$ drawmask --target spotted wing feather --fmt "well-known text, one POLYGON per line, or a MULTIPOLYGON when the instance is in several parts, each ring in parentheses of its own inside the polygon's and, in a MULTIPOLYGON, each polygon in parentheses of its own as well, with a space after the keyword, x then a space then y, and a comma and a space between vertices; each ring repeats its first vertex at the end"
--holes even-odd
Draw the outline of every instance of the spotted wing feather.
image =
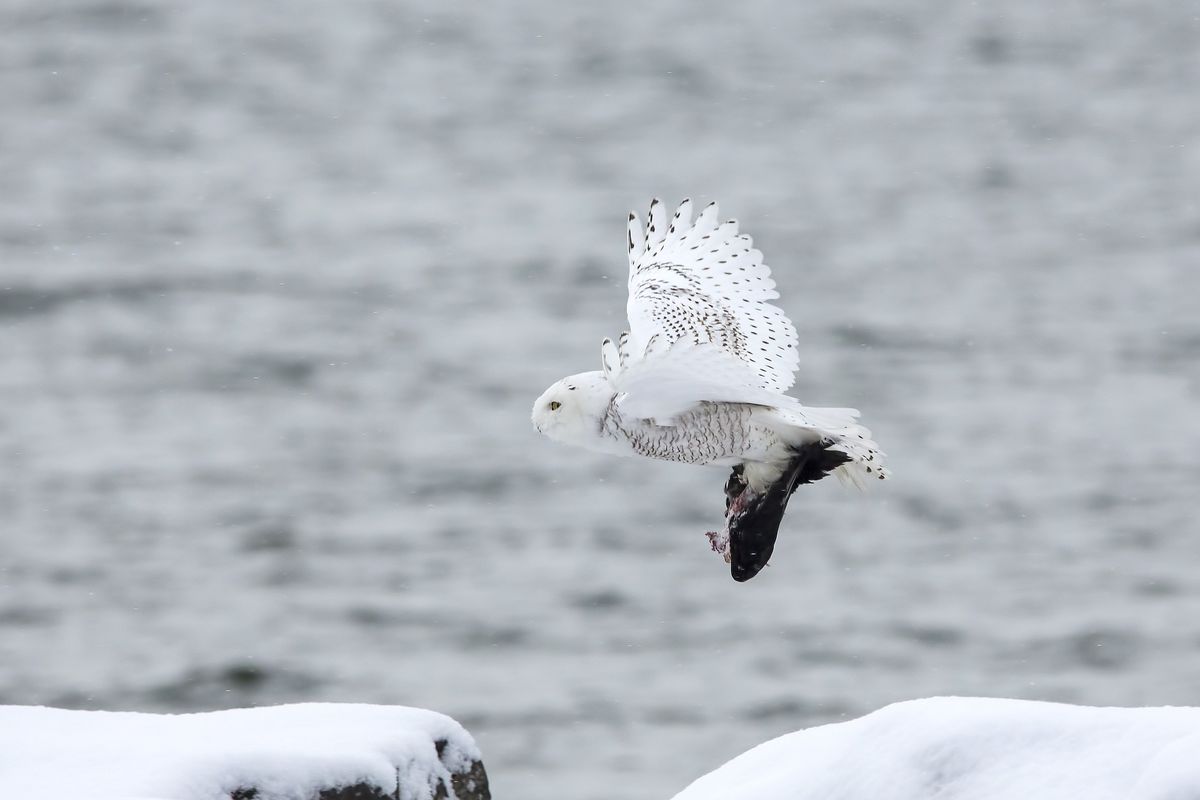
POLYGON ((654 335, 670 344, 686 339, 695 344, 710 343, 749 366, 758 387, 780 393, 792 386, 799 361, 795 328, 783 312, 769 301, 778 297, 770 271, 749 236, 739 233, 736 221, 719 222, 717 204, 709 204, 693 222, 691 201, 685 200, 669 219, 662 202, 653 200, 645 229, 641 231, 636 215, 630 214, 628 235, 630 268, 627 310, 630 324, 629 352, 639 352, 654 335))

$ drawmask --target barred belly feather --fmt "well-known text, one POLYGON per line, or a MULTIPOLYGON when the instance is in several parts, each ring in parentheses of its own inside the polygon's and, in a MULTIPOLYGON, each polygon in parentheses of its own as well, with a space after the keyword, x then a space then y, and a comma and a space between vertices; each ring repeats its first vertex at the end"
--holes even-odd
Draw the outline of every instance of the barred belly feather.
POLYGON ((627 442, 634 454, 662 460, 701 465, 713 464, 726 465, 747 460, 756 461, 771 460, 782 443, 775 431, 754 422, 756 407, 748 404, 726 403, 703 403, 674 419, 670 425, 658 425, 653 420, 623 417, 615 395, 600 423, 600 435, 619 441, 627 442))

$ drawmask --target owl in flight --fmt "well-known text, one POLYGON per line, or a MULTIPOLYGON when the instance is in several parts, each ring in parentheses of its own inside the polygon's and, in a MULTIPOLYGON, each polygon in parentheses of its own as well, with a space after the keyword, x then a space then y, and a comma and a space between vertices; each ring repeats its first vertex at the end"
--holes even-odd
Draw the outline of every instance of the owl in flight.
POLYGON ((771 556, 782 517, 794 488, 835 472, 844 483, 863 488, 869 480, 887 479, 881 453, 853 408, 808 408, 786 394, 799 364, 797 332, 788 317, 770 301, 779 297, 761 254, 733 220, 719 222, 717 204, 708 204, 692 222, 692 203, 685 199, 671 217, 658 199, 654 199, 644 231, 635 213, 628 218, 628 331, 601 344, 602 370, 571 375, 553 384, 535 401, 531 418, 536 429, 552 439, 604 453, 733 468, 725 487, 726 517, 722 532, 708 534, 713 549, 724 556, 736 581, 749 580, 763 568, 771 556))

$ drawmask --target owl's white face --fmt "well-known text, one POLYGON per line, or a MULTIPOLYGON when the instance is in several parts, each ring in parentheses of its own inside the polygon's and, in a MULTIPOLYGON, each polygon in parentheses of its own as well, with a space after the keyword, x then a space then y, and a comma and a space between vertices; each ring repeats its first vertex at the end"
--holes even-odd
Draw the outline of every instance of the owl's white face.
POLYGON ((550 386, 534 403, 531 416, 534 427, 541 433, 558 442, 594 448, 599 438, 599 425, 604 411, 612 397, 612 391, 601 372, 590 372, 567 377, 550 386))

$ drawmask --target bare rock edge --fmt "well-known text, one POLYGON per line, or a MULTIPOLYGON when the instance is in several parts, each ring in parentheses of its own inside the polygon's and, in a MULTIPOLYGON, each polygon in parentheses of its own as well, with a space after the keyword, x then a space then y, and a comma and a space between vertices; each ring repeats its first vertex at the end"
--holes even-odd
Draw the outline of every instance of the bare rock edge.
MULTIPOLYGON (((434 800, 447 800, 451 797, 461 800, 491 800, 490 790, 487 773, 482 761, 477 760, 472 762, 467 770, 458 772, 451 771, 451 785, 448 789, 444 782, 439 784, 434 794, 434 800)), ((361 783, 344 786, 319 789, 312 796, 313 800, 415 800, 410 794, 402 791, 403 782, 398 780, 398 787, 393 793, 386 792, 371 784, 361 783)), ((240 787, 231 793, 231 800, 261 800, 260 793, 255 786, 240 787)), ((440 759, 448 745, 446 740, 437 740, 435 745, 440 759)))

